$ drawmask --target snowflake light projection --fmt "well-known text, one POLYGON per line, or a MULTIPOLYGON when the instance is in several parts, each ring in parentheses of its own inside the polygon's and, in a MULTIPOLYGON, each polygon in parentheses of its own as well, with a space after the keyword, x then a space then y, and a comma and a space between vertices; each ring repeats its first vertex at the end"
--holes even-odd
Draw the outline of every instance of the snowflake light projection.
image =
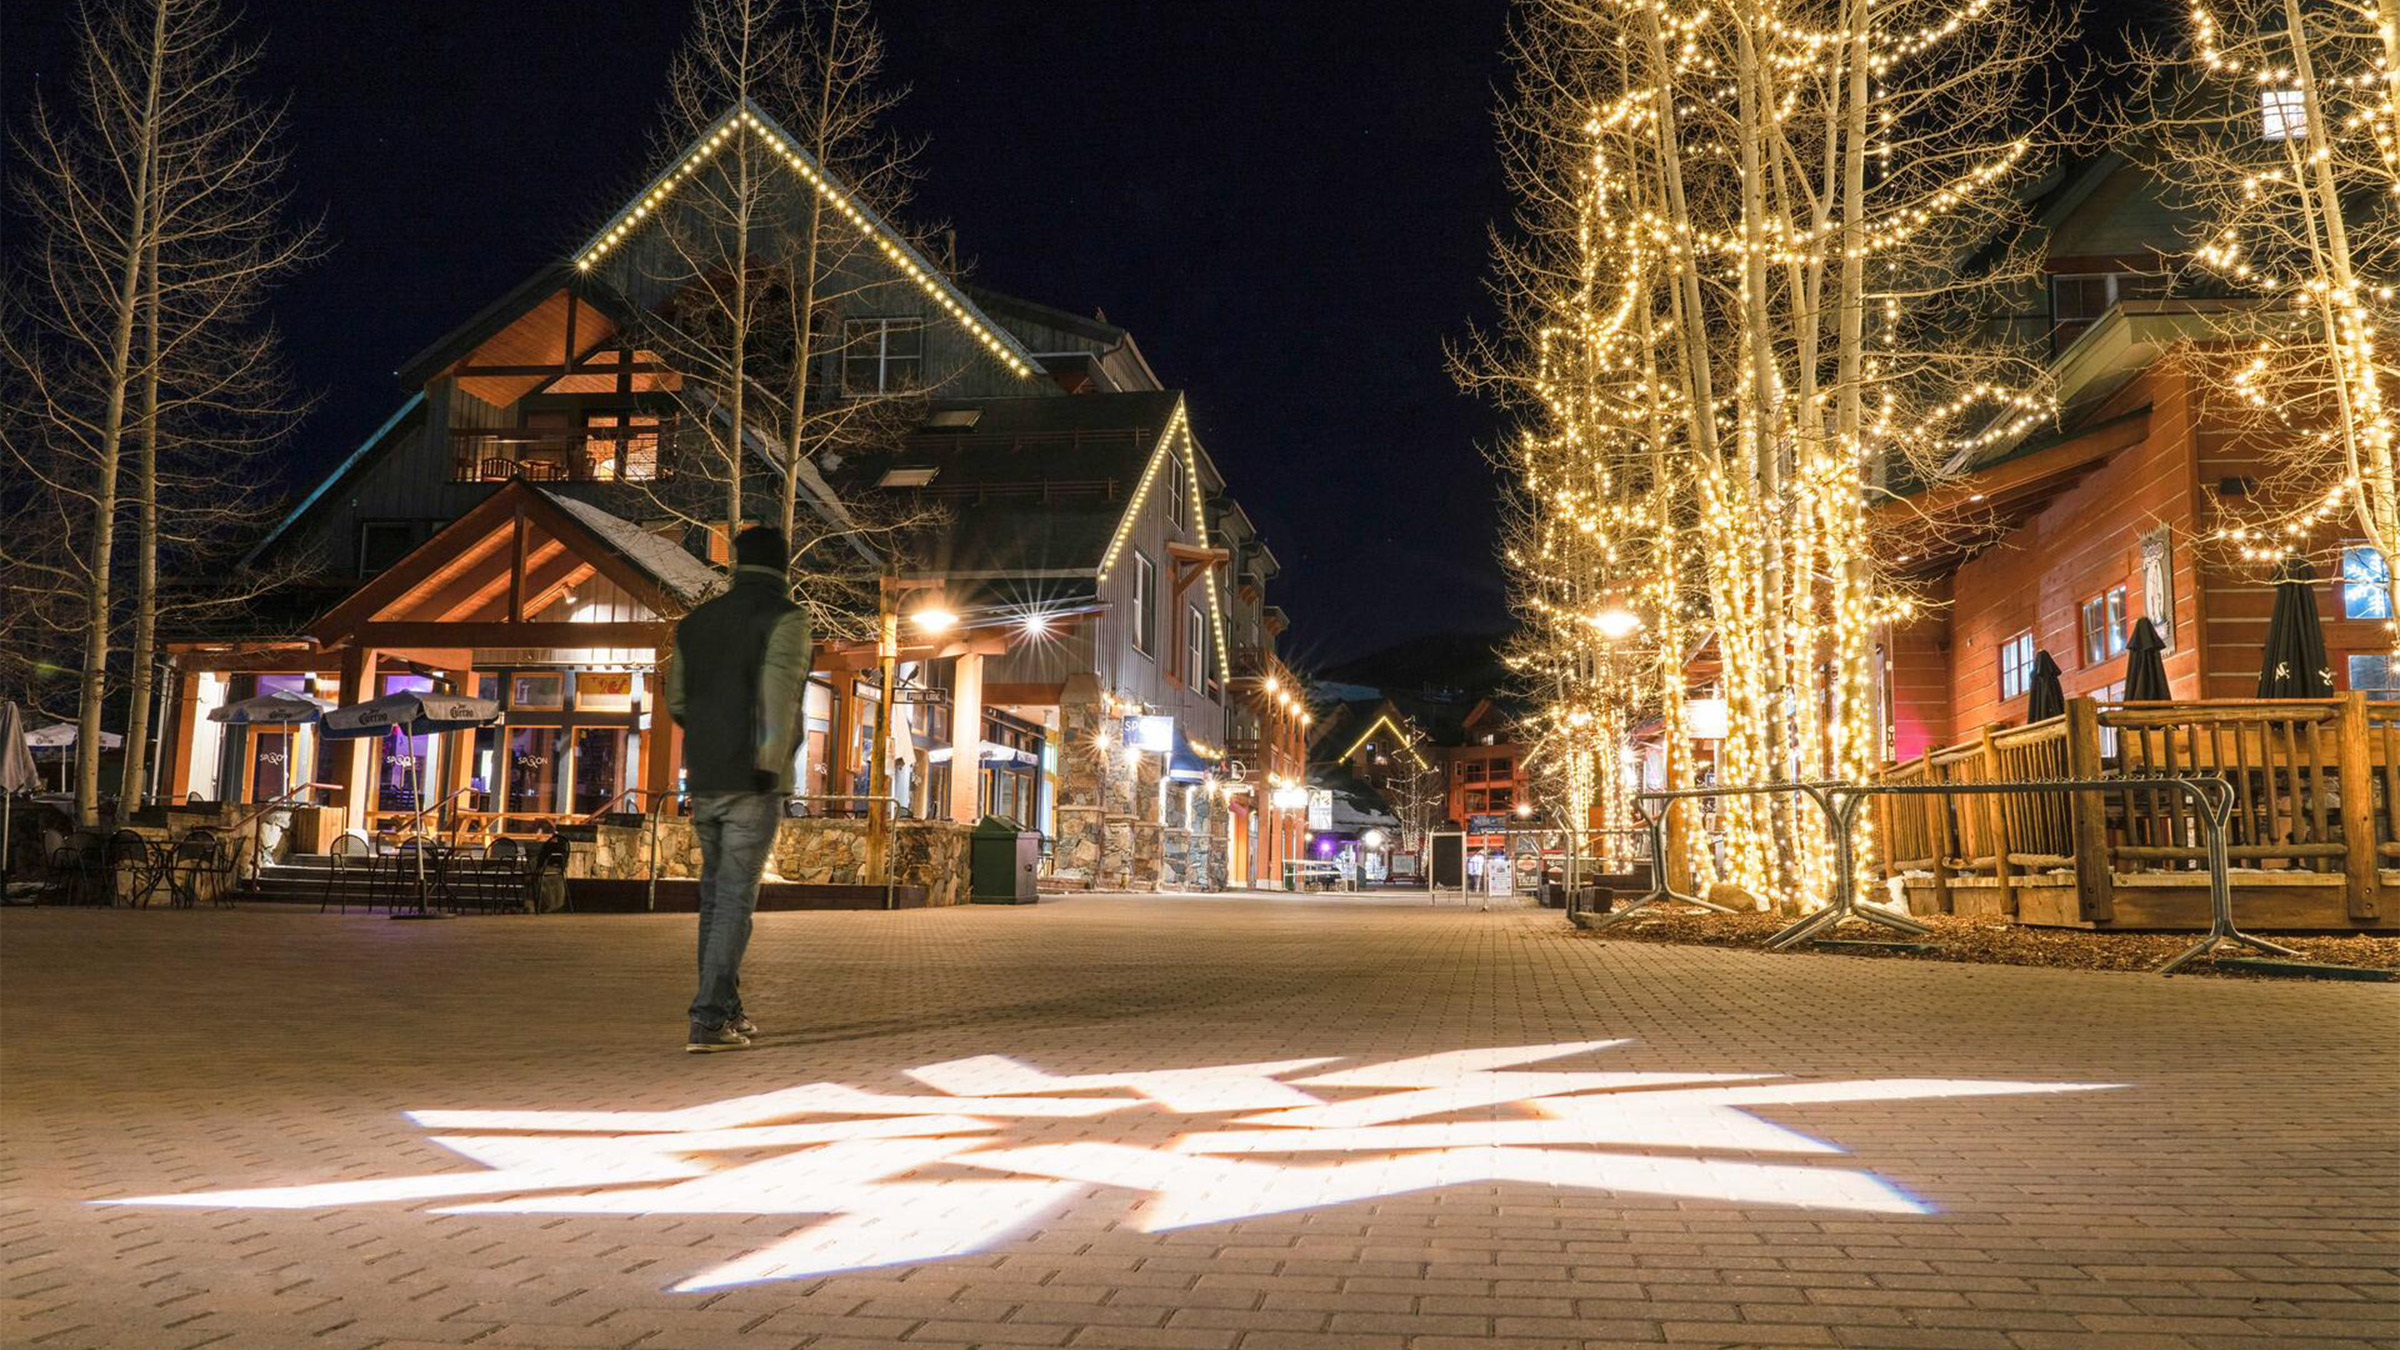
POLYGON ((965 1255, 1030 1226, 1095 1186, 1146 1192, 1136 1223, 1145 1232, 1216 1223, 1466 1183, 1509 1181, 1619 1192, 1882 1213, 1927 1213, 1929 1207, 1870 1172, 1819 1164, 1710 1157, 1706 1153, 1833 1155, 1842 1149, 1749 1114, 1752 1107, 2082 1091, 2116 1085, 1946 1079, 1795 1082, 1774 1074, 1529 1070, 1522 1066, 1628 1044, 1601 1040, 1457 1051, 1327 1071, 1325 1058, 1061 1076, 998 1055, 948 1061, 906 1071, 934 1093, 890 1094, 823 1082, 669 1111, 425 1110, 408 1113, 440 1143, 488 1170, 108 1200, 115 1205, 290 1209, 482 1196, 437 1213, 818 1215, 822 1220, 674 1287, 690 1292, 965 1255), (1094 1137, 1094 1119, 1147 1106, 1172 1117, 1229 1116, 1219 1127, 1178 1134, 1158 1145, 1094 1137), (1063 1142, 1042 1141, 1071 1121, 1063 1142))

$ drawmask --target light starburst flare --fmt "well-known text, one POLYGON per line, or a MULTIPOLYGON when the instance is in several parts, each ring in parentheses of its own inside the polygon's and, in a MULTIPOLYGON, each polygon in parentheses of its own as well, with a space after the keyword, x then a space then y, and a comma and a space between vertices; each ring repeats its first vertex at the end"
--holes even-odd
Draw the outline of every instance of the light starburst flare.
POLYGON ((2117 1084, 1909 1078, 1803 1082, 1768 1073, 1558 1070, 1523 1067, 1628 1045, 1621 1039, 1450 1051, 1340 1069, 1328 1058, 1062 1075, 994 1054, 924 1065, 905 1072, 933 1092, 889 1093, 824 1081, 673 1110, 419 1110, 406 1113, 439 1143, 486 1170, 96 1200, 93 1204, 221 1209, 302 1209, 447 1199, 438 1214, 810 1215, 817 1221, 673 1286, 685 1293, 961 1256, 1025 1231, 1095 1188, 1141 1193, 1135 1226, 1153 1232, 1279 1214, 1455 1185, 1506 1182, 1727 1202, 1893 1214, 1930 1213, 1930 1205, 1869 1171, 1822 1162, 1843 1149, 1751 1114, 1754 1108, 2087 1091, 2117 1084), (1224 1118, 1153 1147, 1131 1130, 1107 1139, 1101 1117, 1129 1122, 1140 1112, 1224 1118), (1044 1127, 1082 1121, 1065 1142, 1043 1142, 1044 1127))

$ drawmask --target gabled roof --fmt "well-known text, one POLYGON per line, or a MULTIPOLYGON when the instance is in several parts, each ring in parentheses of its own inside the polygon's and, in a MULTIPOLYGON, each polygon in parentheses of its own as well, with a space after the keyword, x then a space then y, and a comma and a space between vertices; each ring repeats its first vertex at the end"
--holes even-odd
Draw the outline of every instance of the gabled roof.
POLYGON ((1130 511, 1135 491, 1162 438, 1170 431, 1179 395, 1163 392, 930 401, 926 415, 937 422, 944 414, 973 413, 974 424, 963 431, 921 429, 894 448, 846 455, 827 473, 842 495, 885 490, 912 495, 951 511, 941 556, 924 560, 944 573, 984 575, 1097 574, 1130 511), (884 480, 897 473, 932 473, 922 488, 885 488, 884 480))
POLYGON ((377 455, 398 429, 423 407, 424 397, 421 391, 411 395, 399 408, 345 457, 343 461, 282 518, 264 537, 245 554, 239 566, 247 570, 326 496, 377 455))
POLYGON ((1012 333, 988 317, 973 299, 875 211, 806 151, 798 139, 746 98, 693 138, 678 155, 573 253, 575 269, 588 272, 633 234, 726 144, 744 135, 763 138, 768 148, 829 207, 857 227, 889 261, 1011 372, 1027 379, 1046 374, 1039 361, 1012 333))
POLYGON ((522 599, 528 611, 538 609, 546 597, 532 592, 541 586, 558 591, 586 572, 604 576, 662 619, 679 616, 714 592, 722 582, 716 569, 632 524, 586 503, 556 495, 521 480, 512 480, 358 588, 309 625, 308 632, 328 647, 346 639, 365 624, 388 618, 421 621, 481 618, 483 605, 505 602, 515 561, 510 543, 511 530, 539 529, 546 579, 535 581, 530 559, 522 599))
MULTIPOLYGON (((930 401, 927 424, 895 450, 847 455, 827 472, 839 492, 909 492, 950 510, 953 519, 940 538, 940 555, 925 560, 934 572, 954 579, 1082 575, 1104 584, 1121 557, 1140 510, 1165 480, 1163 467, 1171 455, 1194 455, 1183 396, 1177 390, 930 401), (935 430, 943 419, 972 413, 970 428, 935 430), (901 472, 920 481, 902 487, 889 482, 901 472)), ((1155 565, 1200 565, 1220 679, 1231 679, 1222 594, 1213 562, 1188 550, 1155 565)), ((1197 473, 1185 473, 1185 518, 1205 548, 1209 531, 1197 473)))

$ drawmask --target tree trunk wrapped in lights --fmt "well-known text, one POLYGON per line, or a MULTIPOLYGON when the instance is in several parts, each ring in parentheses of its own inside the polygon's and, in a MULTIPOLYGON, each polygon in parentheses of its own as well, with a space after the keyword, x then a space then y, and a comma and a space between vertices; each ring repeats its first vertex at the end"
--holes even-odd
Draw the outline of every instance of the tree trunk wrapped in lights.
POLYGON ((2232 293, 2206 309, 2228 351, 2199 368, 2218 397, 2213 404, 2258 452, 2263 481, 2238 502, 2222 502, 2217 541, 2244 560, 2269 568, 2290 554, 2338 547, 2340 533, 2363 535, 2386 560, 2379 577, 2352 576, 2351 583, 2382 582, 2387 619, 2400 613, 2391 559, 2400 558, 2400 485, 2395 478, 2395 362, 2379 331, 2400 317, 2393 295, 2400 271, 2400 12, 2384 0, 2346 6, 2292 0, 2209 0, 2191 7, 2189 43, 2174 55, 2151 49, 2140 54, 2154 79, 2126 142, 2154 162, 2180 207, 2198 222, 2193 259, 2208 280, 2183 285, 2232 293))
MULTIPOLYGON (((1923 0, 1774 0, 1733 10, 1621 0, 1527 0, 1510 35, 1518 86, 1500 121, 1518 209, 1516 233, 1495 249, 1505 323, 1457 354, 1467 382, 1493 393, 1518 421, 1500 456, 1508 476, 1508 560, 1524 625, 1513 660, 1552 735, 1615 773, 1616 751, 1580 739, 1656 721, 1668 742, 1669 785, 1692 781, 1684 703, 1695 687, 1713 682, 1729 709, 1715 780, 1728 787, 1863 776, 1881 759, 1872 664, 1878 627, 1907 605, 1869 528, 1868 507, 1893 479, 1930 480, 1974 440, 2021 430, 2041 415, 2036 366, 1975 332, 1964 293, 2005 285, 2007 267, 1962 268, 1964 255, 2010 223, 2040 130, 2024 124, 2024 81, 2057 47, 2058 31, 2000 0, 1946 6, 1923 0)), ((1833 859, 1813 807, 1788 796, 1722 798, 1719 841, 1691 856, 1699 879, 1813 907, 1831 892, 1833 859)))

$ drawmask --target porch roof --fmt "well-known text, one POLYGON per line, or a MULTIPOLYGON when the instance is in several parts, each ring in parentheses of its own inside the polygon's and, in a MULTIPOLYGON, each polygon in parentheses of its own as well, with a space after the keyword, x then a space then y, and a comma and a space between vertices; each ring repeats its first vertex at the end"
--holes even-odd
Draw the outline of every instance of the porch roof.
POLYGON ((596 507, 515 479, 340 601, 307 627, 310 635, 326 646, 353 641, 395 646, 442 647, 618 647, 655 645, 673 618, 687 611, 722 584, 715 569, 664 539, 596 507), (595 623, 535 621, 536 615, 594 575, 611 582, 652 617, 595 623))

